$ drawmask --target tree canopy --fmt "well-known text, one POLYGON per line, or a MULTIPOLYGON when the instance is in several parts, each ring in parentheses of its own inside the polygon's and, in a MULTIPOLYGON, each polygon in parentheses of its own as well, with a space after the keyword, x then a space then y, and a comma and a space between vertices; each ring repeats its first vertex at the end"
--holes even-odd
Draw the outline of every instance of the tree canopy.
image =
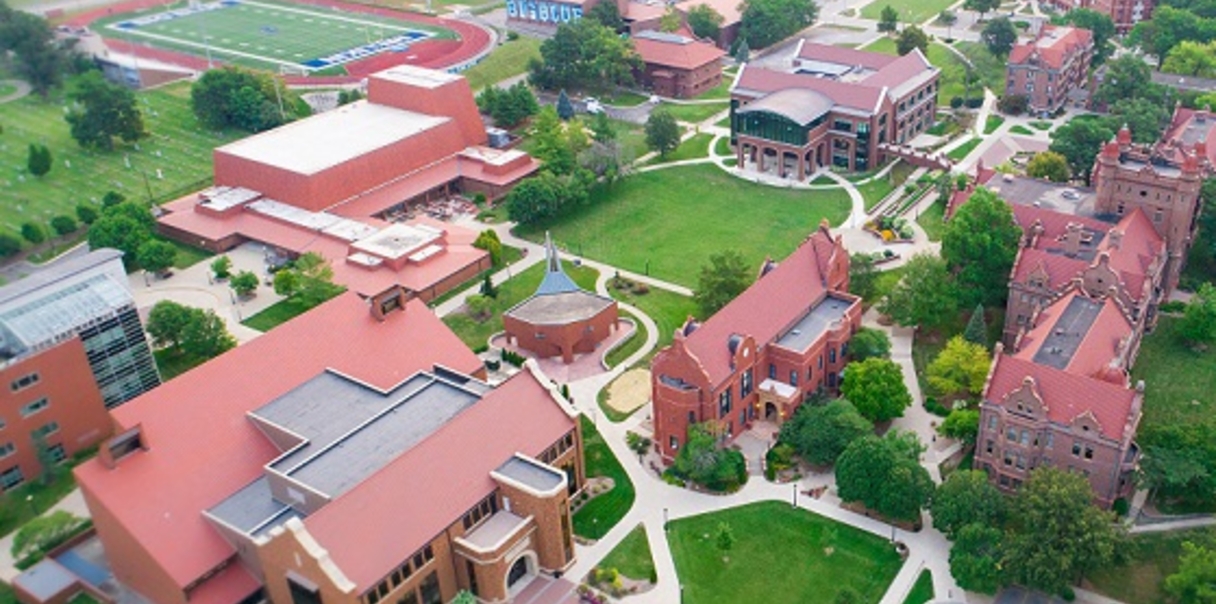
POLYGON ((127 142, 134 142, 146 135, 142 114, 136 105, 134 94, 128 88, 107 82, 98 71, 90 71, 77 76, 71 81, 69 96, 80 108, 71 111, 64 117, 70 125, 70 134, 82 147, 105 150, 113 149, 115 137, 127 142))
POLYGON ((680 128, 675 118, 669 111, 660 108, 651 112, 645 124, 645 135, 647 147, 651 150, 657 152, 662 157, 679 147, 681 134, 680 128))
POLYGON ((933 491, 933 483, 927 471, 919 464, 918 457, 923 450, 915 434, 893 430, 883 437, 868 435, 851 442, 840 455, 836 464, 837 487, 840 498, 847 502, 860 502, 869 509, 889 518, 906 521, 917 521, 921 510, 928 502, 933 491))
POLYGON ((169 242, 151 239, 140 245, 136 252, 136 259, 141 267, 152 273, 162 273, 172 267, 176 259, 177 248, 169 242))
POLYGON ((964 9, 976 11, 980 13, 981 21, 986 13, 998 9, 1001 3, 1001 0, 966 0, 963 6, 964 9))
POLYGON ((955 279, 959 304, 966 308, 979 304, 990 306, 1003 306, 1008 292, 1008 276, 1013 265, 1022 231, 1015 222, 1009 205, 994 193, 984 188, 978 188, 967 202, 958 208, 946 226, 942 239, 941 255, 955 279))
POLYGON ((519 82, 506 89, 500 89, 493 85, 487 86, 476 98, 477 105, 482 112, 490 115, 498 127, 511 128, 517 125, 527 118, 537 114, 540 108, 537 100, 531 89, 524 82, 519 82))
POLYGON ((886 333, 878 329, 867 327, 862 327, 855 332, 849 342, 849 356, 852 361, 863 361, 870 358, 886 358, 890 357, 891 342, 886 333))
POLYGON ((628 86, 632 84, 634 71, 641 66, 640 60, 629 41, 616 35, 615 31, 603 25, 595 19, 580 19, 572 22, 559 25, 554 35, 543 42, 540 48, 541 59, 534 59, 529 65, 530 80, 533 85, 546 90, 607 90, 616 86, 628 86))
MULTIPOLYGON (((1086 120, 1072 119, 1057 128, 1051 133, 1050 150, 1064 156, 1074 178, 1082 180, 1088 185, 1094 160, 1102 145, 1114 137, 1114 131, 1103 119, 1090 119, 1086 120)), ((1111 61, 1112 65, 1119 60, 1111 61)))
POLYGON ((1151 20, 1139 22, 1132 30, 1126 39, 1128 43, 1139 47, 1146 52, 1157 57, 1159 66, 1163 66, 1164 61, 1175 47, 1186 41, 1206 43, 1216 39, 1216 16, 1190 11, 1191 6, 1177 7, 1164 3, 1154 9, 1151 20))
POLYGON ((776 43, 813 24, 818 14, 818 7, 813 0, 744 0, 741 5, 740 37, 747 45, 748 49, 761 49, 776 43))
POLYGON ((857 439, 873 433, 873 424, 862 416, 850 402, 844 399, 838 399, 823 405, 802 404, 793 416, 781 426, 780 441, 791 445, 801 457, 811 464, 825 466, 833 464, 849 444, 857 439))
POLYGON ((968 341, 959 335, 949 340, 944 348, 929 365, 926 370, 928 387, 936 396, 948 398, 957 398, 981 394, 986 380, 991 361, 991 356, 985 347, 968 341))
POLYGON ((929 42, 929 37, 921 28, 915 25, 908 25, 897 35, 896 44, 898 54, 902 56, 911 52, 915 49, 920 49, 922 53, 926 53, 929 42))
POLYGON ((740 253, 734 250, 727 250, 721 253, 711 255, 707 263, 702 266, 698 279, 698 285, 694 293, 694 298, 703 316, 708 317, 719 310, 745 290, 751 282, 749 270, 740 253))
POLYGON ((933 525, 949 538, 955 539, 962 528, 970 524, 978 524, 990 526, 1000 526, 1003 522, 1007 508, 1005 496, 991 484, 986 473, 979 470, 960 470, 953 471, 940 486, 936 488, 931 507, 933 525))
POLYGON ((1032 177, 1045 179, 1052 182, 1063 183, 1071 179, 1071 171, 1067 159, 1059 153, 1052 151, 1044 151, 1034 155, 1027 166, 1027 174, 1032 177))
POLYGON ((1162 65, 1162 71, 1195 77, 1208 78, 1216 77, 1216 40, 1205 44, 1188 40, 1180 43, 1169 51, 1162 65))
POLYGON ((842 394, 854 404, 862 416, 874 422, 884 422, 902 416, 903 412, 911 403, 912 399, 903 380, 902 370, 899 365, 887 359, 879 358, 870 358, 863 361, 849 363, 846 367, 844 381, 841 387, 842 394))
POLYGON ((878 31, 886 33, 894 32, 898 28, 899 16, 898 11, 893 7, 889 5, 884 5, 880 13, 880 18, 877 27, 878 31))
POLYGON ((934 329, 943 325, 956 314, 959 305, 953 284, 954 280, 944 260, 931 254, 921 253, 915 255, 905 264, 903 276, 879 305, 880 311, 902 326, 921 326, 928 329, 934 329))
POLYGON ((696 37, 717 40, 725 17, 708 4, 698 4, 687 11, 687 22, 696 37))
POLYGON ((1017 30, 1007 16, 1003 16, 992 20, 985 25, 981 33, 981 38, 991 53, 998 57, 1005 57, 1009 54, 1017 40, 1017 30))
POLYGON ((264 131, 306 114, 305 110, 283 83, 270 73, 249 70, 234 66, 225 66, 207 71, 191 86, 191 108, 200 122, 210 128, 216 129, 232 127, 251 132, 264 131))
POLYGON ((43 97, 62 82, 65 73, 71 65, 74 41, 64 42, 57 40, 51 27, 47 20, 30 12, 15 10, 0 1, 0 52, 11 52, 14 59, 11 65, 17 76, 29 83, 33 91, 43 97))
POLYGON ((1209 283, 1203 283, 1191 300, 1187 303, 1183 318, 1178 325, 1178 333, 1184 342, 1192 346, 1216 342, 1216 287, 1209 283))
POLYGON ((1216 549, 1207 548, 1188 541, 1182 544, 1183 552, 1179 560, 1178 570, 1166 578, 1164 585, 1165 591, 1182 604, 1211 604, 1216 601, 1216 549))
POLYGON ((690 480, 711 490, 728 492, 736 490, 747 481, 746 461, 738 450, 718 448, 714 430, 705 424, 694 424, 689 427, 686 442, 679 450, 671 468, 672 472, 683 479, 690 480))
POLYGON ((1057 21, 1061 24, 1069 24, 1089 31, 1093 34, 1094 44, 1094 55, 1091 63, 1096 66, 1103 64, 1113 51, 1111 40, 1116 34, 1114 22, 1110 15, 1090 8, 1076 8, 1068 11, 1061 16, 1053 18, 1053 22, 1057 21))
POLYGON ((129 265, 136 261, 139 248, 147 241, 151 239, 154 225, 154 219, 147 207, 134 202, 123 202, 102 209, 101 215, 90 227, 87 234, 90 249, 113 248, 124 252, 123 262, 129 265))

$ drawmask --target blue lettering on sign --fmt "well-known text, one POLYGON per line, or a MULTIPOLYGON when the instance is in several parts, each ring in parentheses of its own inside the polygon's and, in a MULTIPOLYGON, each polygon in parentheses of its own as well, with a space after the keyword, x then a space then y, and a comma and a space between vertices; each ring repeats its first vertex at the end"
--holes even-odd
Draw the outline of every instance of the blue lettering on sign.
POLYGON ((549 4, 541 2, 539 6, 539 17, 541 21, 549 21, 549 10, 548 12, 549 4))
POLYGON ((581 6, 576 6, 571 8, 573 19, 575 20, 580 19, 582 15, 582 10, 581 6))
POLYGON ((570 5, 566 4, 561 4, 561 22, 569 22, 571 19, 571 9, 570 5))
POLYGON ((508 16, 513 17, 517 16, 518 12, 517 11, 515 0, 508 0, 507 4, 507 8, 508 16))
POLYGON ((550 12, 551 16, 550 20, 554 23, 560 22, 560 5, 556 4, 551 4, 550 12))
POLYGON ((537 2, 534 0, 528 0, 527 6, 528 8, 528 18, 532 20, 537 20, 537 2))

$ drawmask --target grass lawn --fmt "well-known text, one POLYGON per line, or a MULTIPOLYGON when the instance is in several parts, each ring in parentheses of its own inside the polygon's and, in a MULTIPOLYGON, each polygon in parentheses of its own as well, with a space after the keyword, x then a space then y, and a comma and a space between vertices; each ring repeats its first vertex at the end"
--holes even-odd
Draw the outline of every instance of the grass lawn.
MULTIPOLYGON (((259 331, 265 332, 294 318, 316 306, 303 303, 296 295, 279 301, 272 305, 242 321, 243 325, 259 331)), ((329 299, 336 296, 345 291, 344 288, 336 287, 329 299)))
POLYGON ((987 135, 991 134, 1005 122, 1005 118, 999 115, 991 114, 987 117, 984 129, 984 134, 987 135))
POLYGON ((188 268, 204 260, 211 258, 213 254, 207 250, 184 244, 180 242, 157 235, 155 238, 173 245, 177 252, 174 262, 174 267, 180 269, 188 268))
POLYGON ((0 581, 0 604, 17 604, 17 599, 14 591, 8 583, 0 581))
POLYGON ((1029 123, 1031 127, 1041 131, 1046 131, 1051 129, 1054 123, 1047 121, 1040 121, 1036 120, 1029 123))
POLYGON ((1009 130, 1010 134, 1016 134, 1029 136, 1033 136, 1034 132, 1028 128, 1020 124, 1016 124, 1011 126, 1009 130))
POLYGON ((603 95, 599 97, 600 101, 605 104, 621 107, 632 107, 640 105, 648 100, 648 97, 638 93, 626 90, 620 90, 613 93, 603 95))
POLYGON ((698 100, 724 99, 725 100, 730 98, 730 88, 734 79, 733 75, 729 75, 724 73, 721 82, 715 87, 705 91, 695 97, 698 100))
POLYGON ((958 122, 953 119, 946 119, 939 121, 925 131, 928 134, 939 136, 946 136, 952 134, 960 129, 958 122))
POLYGON ((641 320, 631 313, 625 310, 621 309, 620 316, 633 319, 636 327, 632 335, 622 344, 611 351, 605 359, 606 362, 609 367, 614 367, 627 359, 641 348, 645 343, 648 336, 648 332, 646 327, 641 320))
POLYGON ((972 137, 971 139, 947 152, 947 157, 957 162, 962 160, 982 142, 982 139, 977 137, 972 137))
POLYGON ((717 114, 729 109, 729 104, 724 99, 722 102, 690 104, 685 104, 663 103, 662 106, 672 114, 677 120, 692 123, 699 123, 708 119, 717 114))
POLYGON ((931 572, 927 569, 921 571, 913 587, 904 600, 904 604, 925 604, 934 598, 934 593, 931 572))
POLYGON ((68 600, 67 604, 99 604, 97 599, 86 592, 82 591, 68 600))
POLYGON ((734 156, 734 151, 731 146, 729 136, 724 136, 717 139, 714 149, 715 156, 716 155, 734 156))
POLYGON ((618 141, 621 143, 622 148, 625 152, 625 157, 631 161, 643 155, 649 151, 646 144, 644 126, 639 124, 614 119, 612 122, 616 129, 618 141))
POLYGON ((526 36, 520 36, 518 39, 506 42, 498 47, 480 62, 462 73, 468 80, 470 86, 475 94, 486 86, 525 72, 531 58, 540 58, 540 40, 526 36))
POLYGON ((853 589, 861 602, 878 602, 900 568, 901 560, 887 540, 778 501, 767 501, 672 521, 670 525, 668 540, 683 590, 685 603, 698 604, 753 602, 760 593, 767 604, 832 604, 846 588, 853 589), (726 562, 716 544, 716 533, 720 522, 729 525, 736 539, 726 562))
POLYGON ((23 222, 33 220, 46 224, 55 215, 75 216, 75 205, 86 202, 98 203, 107 191, 114 190, 132 200, 146 202, 150 196, 159 202, 178 197, 210 184, 212 171, 211 149, 241 136, 237 131, 213 132, 199 125, 189 107, 189 83, 179 83, 155 90, 136 93, 137 102, 142 112, 149 136, 138 143, 140 149, 120 143, 113 152, 86 151, 70 137, 63 111, 66 102, 61 91, 55 91, 47 102, 34 94, 0 106, 0 122, 4 129, 0 150, 0 163, 5 173, 0 179, 0 197, 8 201, 0 205, 0 228, 17 235, 23 222), (46 175, 37 179, 24 173, 30 142, 48 145, 53 157, 53 169, 46 175), (124 158, 129 158, 131 168, 126 167, 124 158))
POLYGON ((639 524, 597 565, 602 568, 616 568, 621 575, 637 580, 646 581, 654 574, 655 568, 644 525, 639 524))
POLYGON ((875 300, 867 300, 868 303, 875 303, 890 292, 898 283, 902 278, 904 271, 904 267, 900 267, 892 269, 880 271, 876 280, 875 291, 875 300))
POLYGON ((0 82, 0 98, 8 96, 16 92, 17 88, 14 84, 7 82, 0 82))
POLYGON ((578 207, 559 219, 516 229, 519 234, 539 242, 547 229, 568 249, 622 268, 689 286, 695 286, 699 268, 711 254, 728 249, 740 250, 748 266, 759 266, 766 255, 784 259, 824 217, 835 225, 845 220, 851 204, 847 194, 841 189, 826 191, 799 191, 771 187, 743 181, 709 165, 694 165, 636 174, 619 183, 592 191, 590 202, 578 207))
POLYGON ((652 165, 677 161, 708 157, 709 155, 709 145, 714 136, 707 133, 701 133, 695 135, 684 141, 673 151, 662 157, 657 156, 648 161, 646 165, 652 165))
MULTIPOLYGON (((90 456, 86 456, 71 459, 68 465, 60 470, 55 480, 48 485, 44 485, 40 479, 30 478, 24 483, 0 496, 0 536, 6 535, 16 530, 33 518, 44 513, 77 487, 69 468, 90 456)), ((4 600, 2 594, 0 594, 0 601, 4 600)))
POLYGON ((865 200, 865 208, 867 212, 871 210, 897 187, 902 186, 915 167, 905 162, 898 162, 891 170, 886 178, 877 178, 857 187, 865 200))
MULTIPOLYGON (((491 314, 485 321, 479 321, 471 316, 462 312, 455 312, 442 319, 468 347, 475 349, 487 345, 488 339, 494 334, 503 330, 501 314, 533 294, 544 275, 545 263, 541 262, 532 266, 498 286, 498 294, 491 304, 491 314)), ((574 266, 570 261, 562 261, 566 272, 579 286, 590 291, 595 291, 595 283, 599 274, 597 270, 584 266, 574 266)))
POLYGON ((573 515, 573 532, 586 539, 600 539, 621 520, 633 505, 636 495, 633 484, 621 465, 591 421, 584 415, 580 417, 584 447, 586 477, 602 476, 613 478, 614 488, 588 502, 573 515))
POLYGON ((1163 588, 1163 579, 1177 571, 1183 542, 1188 541, 1210 548, 1216 547, 1216 529, 1210 527, 1196 530, 1145 534, 1133 536, 1124 550, 1127 560, 1124 564, 1111 565, 1087 577, 1083 584, 1086 588, 1118 599, 1129 604, 1154 604, 1167 601, 1163 588))
POLYGON ((933 204, 927 209, 921 212, 917 218, 917 222, 924 230, 928 238, 932 242, 936 242, 941 241, 945 226, 944 219, 944 213, 946 206, 944 201, 939 200, 933 204))
POLYGON ((728 114, 716 123, 715 125, 729 130, 731 126, 730 115, 728 114))
POLYGON ((1210 349, 1202 354, 1179 342, 1177 333, 1180 318, 1161 315, 1156 330, 1144 337, 1132 376, 1133 381, 1143 379, 1146 384, 1143 427, 1148 426, 1186 423, 1211 417, 1216 411, 1212 393, 1216 391, 1216 351, 1210 349))
POLYGON ((952 4, 952 0, 906 0, 895 2, 888 0, 877 0, 861 8, 861 17, 879 21, 883 7, 890 5, 899 12, 899 21, 903 23, 920 24, 938 15, 952 4))
POLYGON ((627 304, 633 305, 646 314, 655 322, 659 332, 655 349, 647 357, 652 357, 659 350, 671 343, 675 330, 683 325, 689 315, 700 317, 701 313, 694 299, 668 290, 651 287, 648 293, 641 295, 625 290, 609 289, 613 297, 627 304))
POLYGON ((976 70, 984 87, 997 91, 1004 89, 1006 73, 1006 60, 992 54, 984 44, 980 42, 959 41, 955 46, 963 55, 970 59, 976 70))
POLYGON ((179 352, 166 348, 153 351, 154 357, 161 376, 162 381, 166 382, 200 365, 208 359, 189 354, 179 352))

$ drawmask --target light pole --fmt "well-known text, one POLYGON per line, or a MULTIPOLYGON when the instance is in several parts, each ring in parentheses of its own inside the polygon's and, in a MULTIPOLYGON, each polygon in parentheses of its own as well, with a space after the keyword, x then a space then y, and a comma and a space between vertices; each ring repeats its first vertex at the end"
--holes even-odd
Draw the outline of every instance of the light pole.
POLYGON ((667 530, 668 522, 668 508, 664 506, 663 511, 663 524, 664 530, 667 530))
POLYGON ((792 484, 792 507, 797 507, 797 497, 798 493, 797 484, 796 482, 792 484))

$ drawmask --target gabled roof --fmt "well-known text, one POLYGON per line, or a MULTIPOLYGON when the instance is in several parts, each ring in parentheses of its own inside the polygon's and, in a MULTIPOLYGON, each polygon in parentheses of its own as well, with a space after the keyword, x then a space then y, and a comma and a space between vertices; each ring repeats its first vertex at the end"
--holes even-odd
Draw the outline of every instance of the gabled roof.
POLYGON ((687 37, 673 34, 663 34, 659 32, 644 31, 634 35, 633 42, 635 50, 645 63, 666 67, 685 70, 693 70, 720 60, 725 55, 724 51, 711 44, 697 41, 687 37))
POLYGON ((1034 40, 1015 45, 1010 54, 1008 64, 1015 65, 1024 63, 1035 57, 1051 69, 1061 69, 1070 55, 1088 46, 1092 47, 1094 35, 1088 30, 1071 27, 1046 24, 1034 40))
POLYGON ((1048 417, 1055 424, 1069 425, 1078 417, 1090 412, 1101 427, 1103 436, 1115 440, 1121 440, 1138 392, 1124 386, 1081 375, 1074 374, 1008 355, 997 354, 991 376, 983 399, 997 405, 1009 394, 1021 388, 1028 377, 1034 379, 1034 387, 1045 403, 1048 417))
POLYGON ((835 104, 860 111, 871 112, 878 106, 884 94, 883 90, 860 85, 856 83, 850 83, 821 78, 810 75, 771 70, 746 64, 741 69, 738 77, 732 88, 732 92, 742 92, 760 96, 786 89, 804 89, 817 92, 831 99, 835 104))
POLYGON ((1087 296, 1078 289, 1074 289, 1042 310, 1032 330, 1023 337, 1015 357, 1042 365, 1048 365, 1073 374, 1090 377, 1108 376, 1108 368, 1112 366, 1123 368, 1123 347, 1133 334, 1134 328, 1114 298, 1093 299, 1087 296))
POLYGON ((860 66, 874 70, 878 70, 897 61, 899 57, 882 53, 861 50, 840 46, 824 44, 808 41, 804 41, 799 44, 797 58, 841 64, 852 66, 860 66))
POLYGON ((750 336, 761 346, 772 341, 809 311, 816 303, 827 295, 826 277, 827 263, 836 247, 830 233, 824 227, 812 233, 793 253, 687 336, 685 345, 702 364, 710 383, 715 385, 730 376, 732 354, 729 344, 732 336, 750 336))
POLYGON ((1126 216, 1114 228, 1122 233, 1119 244, 1115 246, 1109 234, 1099 247, 1099 252, 1106 251, 1109 255, 1111 268, 1117 272, 1129 290, 1128 294, 1138 300, 1143 296, 1143 283, 1150 275, 1154 259, 1160 256, 1164 248, 1165 243, 1142 208, 1138 207, 1126 216))
POLYGON ((1009 204, 1014 215, 1014 219, 1025 232, 1038 221, 1044 229, 1039 241, 1041 247, 1049 242, 1054 242, 1067 233, 1067 228, 1070 223, 1075 223, 1085 229, 1102 233, 1106 232, 1112 225, 1106 222, 1085 216, 1065 213, 1049 209, 1019 204, 1009 204))
POLYGON ((1046 286, 1052 290, 1058 291, 1062 289, 1090 265, 1087 261, 1040 249, 1032 248, 1022 248, 1020 252, 1013 271, 1013 281, 1020 283, 1026 283, 1032 275, 1038 273, 1045 274, 1047 278, 1046 286))
POLYGON ((371 386, 386 390, 418 372, 440 365, 469 374, 481 369, 480 360, 418 299, 407 302, 403 311, 390 313, 380 322, 370 314, 368 303, 351 291, 136 398, 111 412, 119 433, 139 426, 149 449, 124 458, 115 469, 108 469, 98 460, 87 462, 74 471, 84 491, 100 502, 133 539, 154 558, 180 588, 192 583, 236 553, 201 513, 262 475, 263 466, 279 455, 279 451, 246 415, 251 411, 280 396, 329 368, 371 386))

